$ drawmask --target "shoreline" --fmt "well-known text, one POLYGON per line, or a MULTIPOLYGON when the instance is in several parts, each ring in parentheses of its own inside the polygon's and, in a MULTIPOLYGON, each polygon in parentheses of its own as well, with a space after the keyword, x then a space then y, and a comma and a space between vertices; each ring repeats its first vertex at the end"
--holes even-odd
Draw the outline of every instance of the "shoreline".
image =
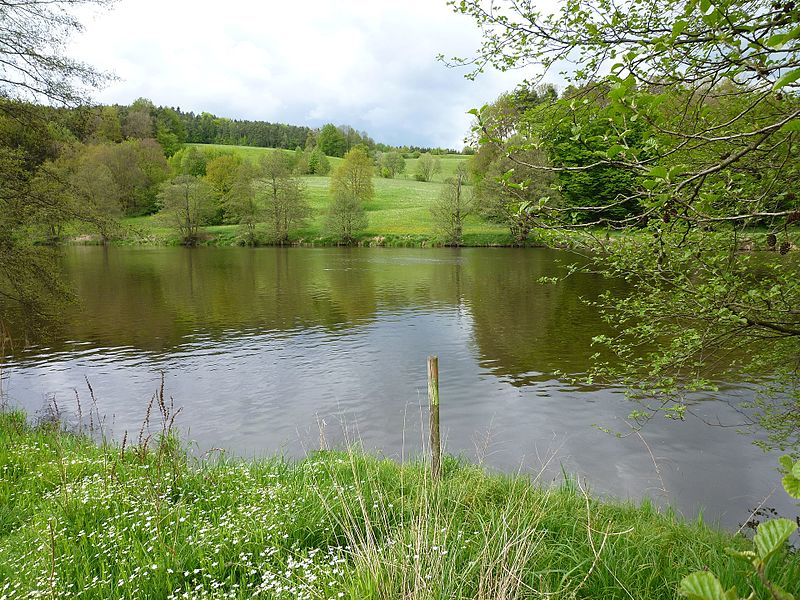
MULTIPOLYGON (((522 244, 515 244, 507 234, 482 234, 466 235, 463 243, 459 245, 445 244, 439 241, 435 236, 422 234, 367 234, 358 236, 353 244, 344 244, 327 237, 296 237, 283 244, 260 240, 257 244, 243 244, 234 235, 205 235, 195 246, 187 246, 174 237, 149 236, 137 239, 128 237, 110 240, 106 245, 120 247, 238 247, 242 248, 253 247, 299 247, 303 248, 326 247, 385 247, 408 248, 535 248, 550 247, 547 243, 539 239, 531 239, 522 244)), ((104 245, 98 235, 82 235, 66 239, 59 245, 68 246, 100 246, 104 245)))
MULTIPOLYGON (((197 243, 193 246, 184 244, 176 234, 162 229, 139 230, 125 227, 121 233, 104 244, 100 234, 74 233, 65 236, 56 246, 171 247, 302 247, 306 248, 325 247, 443 248, 546 248, 569 250, 581 246, 581 237, 588 234, 603 238, 610 243, 626 238, 640 238, 645 241, 650 238, 641 231, 629 229, 617 230, 585 230, 561 231, 537 229, 532 231, 525 243, 516 243, 509 232, 465 232, 462 243, 458 245, 444 243, 436 235, 429 233, 364 233, 357 236, 352 244, 346 244, 333 238, 314 232, 303 231, 295 234, 285 243, 276 243, 263 236, 253 244, 244 244, 235 225, 221 225, 207 227, 201 233, 197 243)), ((755 228, 739 241, 739 252, 761 252, 777 254, 776 249, 767 246, 768 233, 766 229, 755 228)), ((795 237, 791 240, 790 253, 796 252, 800 247, 800 238, 795 237)))
MULTIPOLYGON (((30 426, 23 413, 0 412, 0 597, 17 598, 35 594, 56 597, 131 598, 302 597, 306 598, 491 597, 534 597, 653 598, 674 597, 681 578, 694 570, 710 569, 727 585, 748 590, 747 567, 726 554, 725 547, 746 548, 747 539, 705 525, 700 518, 688 522, 645 501, 637 504, 595 499, 573 478, 551 488, 535 487, 527 477, 491 474, 449 456, 444 458, 441 482, 432 483, 425 461, 401 464, 357 450, 315 452, 299 462, 275 458, 242 460, 212 457, 202 462, 192 461, 170 427, 170 411, 159 403, 153 410, 152 434, 145 428, 121 444, 95 444, 88 436, 65 432, 58 426, 30 426)), ((800 560, 795 553, 775 576, 787 592, 800 593, 800 560)))

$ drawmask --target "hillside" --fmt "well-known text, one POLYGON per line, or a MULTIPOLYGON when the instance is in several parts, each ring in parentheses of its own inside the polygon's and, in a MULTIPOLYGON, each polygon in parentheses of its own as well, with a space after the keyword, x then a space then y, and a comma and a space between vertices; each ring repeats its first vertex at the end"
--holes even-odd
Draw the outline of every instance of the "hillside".
MULTIPOLYGON (((214 144, 186 144, 201 149, 210 149, 223 152, 232 152, 240 155, 248 160, 256 162, 261 155, 274 149, 269 148, 245 146, 214 144)), ((434 177, 433 181, 441 182, 454 175, 459 164, 465 162, 469 157, 459 154, 447 154, 439 156, 441 163, 441 173, 434 177)), ((413 180, 413 174, 419 159, 409 157, 406 161, 406 168, 404 173, 395 178, 402 180, 413 180)), ((329 156, 332 168, 336 167, 343 159, 329 156)), ((293 150, 281 150, 282 152, 293 153, 293 150)))
MULTIPOLYGON (((464 155, 452 154, 441 156, 442 171, 430 182, 419 182, 412 177, 418 159, 407 159, 406 172, 393 179, 377 177, 373 179, 375 194, 374 200, 365 206, 370 225, 358 238, 360 243, 378 245, 432 245, 437 243, 430 208, 444 186, 444 181, 455 173, 459 164, 468 159, 464 155)), ((305 227, 292 232, 291 239, 297 243, 327 244, 332 242, 325 235, 324 226, 330 200, 329 189, 331 177, 310 175, 301 177, 313 215, 305 227)), ((123 243, 178 244, 177 236, 157 214, 152 216, 123 219, 123 229, 121 236, 123 243)), ((464 245, 507 245, 510 241, 507 228, 487 221, 477 216, 467 218, 464 233, 464 245)), ((238 226, 231 224, 206 227, 207 245, 236 245, 238 226)), ((272 149, 241 146, 191 144, 197 148, 236 153, 254 164, 265 153, 272 149)), ((340 163, 342 158, 329 157, 333 169, 340 163)), ((279 150, 288 153, 294 152, 289 150, 279 150)))

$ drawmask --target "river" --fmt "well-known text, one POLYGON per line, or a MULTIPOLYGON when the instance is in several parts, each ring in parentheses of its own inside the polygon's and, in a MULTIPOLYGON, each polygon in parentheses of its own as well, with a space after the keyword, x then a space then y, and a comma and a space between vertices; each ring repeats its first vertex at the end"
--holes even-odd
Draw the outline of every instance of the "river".
MULTIPOLYGON (((556 285, 539 285, 539 277, 559 275, 573 258, 568 253, 542 249, 120 248, 78 247, 66 249, 62 265, 80 301, 66 312, 60 330, 6 358, 4 393, 11 404, 36 414, 53 398, 64 413, 77 413, 74 389, 78 389, 85 421, 90 401, 85 378, 92 384, 107 435, 137 437, 148 403, 164 373, 166 392, 182 410, 175 422, 200 455, 214 447, 244 457, 280 454, 295 458, 324 444, 332 448, 355 442, 397 460, 419 455, 426 436, 426 356, 436 353, 440 361, 442 434, 447 451, 497 470, 530 474, 545 484, 561 479, 562 471, 580 477, 596 493, 626 499, 653 498, 692 518, 701 510, 705 519, 735 529, 779 482, 775 455, 765 454, 733 428, 708 426, 704 421, 738 423, 737 404, 753 395, 749 384, 722 380, 719 393, 698 399, 685 422, 655 419, 639 434, 618 438, 599 429, 627 431, 626 417, 635 407, 615 386, 573 386, 564 375, 583 374, 593 353, 592 336, 611 332, 587 302, 606 289, 623 295, 625 285, 588 274, 575 275, 556 285)), ((792 504, 779 487, 766 504, 791 515, 792 504)))

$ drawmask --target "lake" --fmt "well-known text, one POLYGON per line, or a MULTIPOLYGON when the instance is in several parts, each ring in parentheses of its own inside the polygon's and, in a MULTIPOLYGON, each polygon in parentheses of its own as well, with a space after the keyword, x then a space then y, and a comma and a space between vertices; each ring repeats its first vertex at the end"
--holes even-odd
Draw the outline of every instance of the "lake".
POLYGON ((793 505, 780 487, 775 455, 764 454, 733 428, 708 426, 703 420, 738 423, 736 404, 753 396, 750 385, 735 381, 720 382, 720 393, 697 400, 685 422, 654 419, 641 434, 620 439, 598 429, 626 430, 625 418, 636 407, 615 386, 573 386, 553 373, 579 375, 587 370, 593 336, 610 331, 587 301, 608 289, 622 295, 625 285, 588 274, 576 275, 557 285, 540 285, 537 279, 562 273, 573 255, 547 249, 211 248, 205 249, 75 247, 64 250, 64 269, 81 301, 67 312, 60 330, 6 359, 4 391, 10 403, 34 414, 54 398, 64 413, 76 413, 75 388, 80 394, 85 418, 89 404, 88 377, 110 436, 137 438, 149 400, 164 373, 166 392, 183 409, 176 422, 200 454, 217 447, 243 457, 281 454, 295 458, 324 444, 334 448, 355 442, 397 460, 418 456, 427 437, 426 356, 436 353, 440 362, 442 435, 448 452, 502 471, 530 474, 544 484, 561 479, 563 471, 581 477, 595 493, 635 499, 649 496, 691 517, 702 509, 705 518, 735 529, 777 484, 766 504, 789 514, 793 505))

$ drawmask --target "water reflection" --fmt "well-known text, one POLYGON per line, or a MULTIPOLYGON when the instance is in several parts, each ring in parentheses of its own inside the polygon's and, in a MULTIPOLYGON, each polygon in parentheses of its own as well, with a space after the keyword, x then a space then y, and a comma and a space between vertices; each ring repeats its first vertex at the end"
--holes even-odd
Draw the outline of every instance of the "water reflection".
MULTIPOLYGON (((11 399, 31 411, 40 407, 48 393, 67 400, 88 376, 116 434, 138 429, 148 399, 164 371, 169 392, 184 409, 182 424, 201 449, 220 446, 242 455, 282 452, 294 456, 319 445, 320 432, 332 444, 353 440, 396 457, 418 453, 424 438, 425 356, 439 354, 442 372, 442 420, 448 449, 505 470, 541 471, 545 480, 557 478, 562 468, 587 476, 595 490, 623 497, 662 496, 690 514, 705 506, 707 516, 736 526, 775 484, 774 458, 760 453, 730 429, 708 428, 699 420, 654 423, 644 434, 661 468, 659 477, 648 449, 636 435, 620 440, 599 431, 593 424, 621 429, 631 408, 619 389, 608 388, 574 389, 552 376, 555 371, 578 374, 586 370, 593 336, 610 331, 586 302, 614 285, 622 293, 621 284, 586 275, 574 276, 559 285, 537 285, 538 278, 562 273, 570 255, 546 250, 478 249, 406 250, 376 249, 130 249, 74 248, 66 252, 63 265, 82 301, 66 317, 60 333, 12 356, 7 366, 11 399)), ((745 385, 731 381, 719 398, 695 407, 707 417, 732 422, 738 417, 730 405, 752 393, 745 385)), ((780 496, 769 503, 789 508, 788 500, 780 496)))

